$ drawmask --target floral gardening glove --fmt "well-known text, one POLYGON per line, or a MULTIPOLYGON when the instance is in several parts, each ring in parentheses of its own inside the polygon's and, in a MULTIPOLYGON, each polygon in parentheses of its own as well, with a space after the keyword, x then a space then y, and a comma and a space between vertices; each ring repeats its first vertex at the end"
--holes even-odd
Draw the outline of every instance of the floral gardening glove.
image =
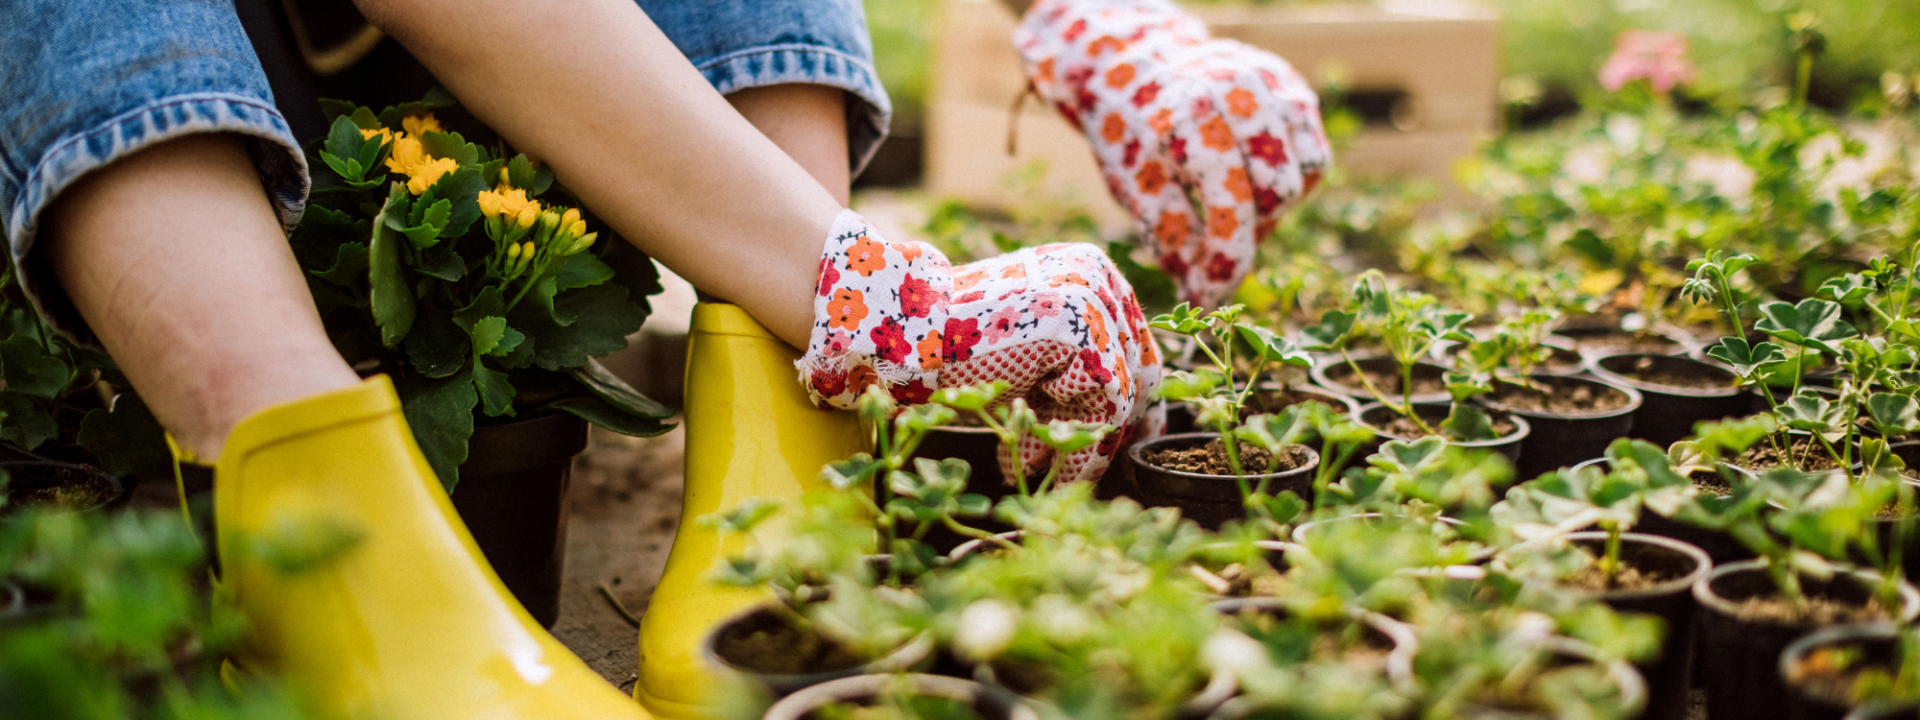
MULTIPOLYGON (((850 409, 866 387, 880 382, 901 404, 923 404, 937 388, 1004 380, 1012 386, 1003 398, 1025 397, 1041 422, 1070 419, 1119 427, 1095 446, 1068 455, 1062 480, 1094 480, 1137 431, 1159 377, 1158 360, 1132 290, 1098 247, 1082 244, 1057 244, 1024 250, 956 268, 930 244, 885 242, 859 214, 846 211, 834 222, 820 265, 812 336, 806 353, 796 364, 803 382, 818 405, 850 409)), ((1032 469, 1052 462, 1052 450, 1030 436, 1022 439, 1021 455, 1032 469)), ((1007 477, 1017 477, 1003 447, 1001 465, 1007 477)))
POLYGON ((1181 299, 1212 308, 1232 294, 1250 270, 1256 242, 1270 234, 1279 215, 1318 183, 1332 160, 1314 91, 1286 62, 1273 54, 1234 41, 1211 39, 1203 23, 1164 0, 1040 0, 1029 10, 1014 37, 1035 91, 1088 136, 1114 196, 1137 217, 1143 238, 1152 238, 1162 267, 1178 283, 1181 299))

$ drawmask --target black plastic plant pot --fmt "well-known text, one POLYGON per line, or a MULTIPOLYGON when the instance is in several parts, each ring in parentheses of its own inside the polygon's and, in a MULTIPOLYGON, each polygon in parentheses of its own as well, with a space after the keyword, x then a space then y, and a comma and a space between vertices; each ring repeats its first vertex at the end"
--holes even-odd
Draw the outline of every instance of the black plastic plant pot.
POLYGON ((793 693, 770 706, 762 716, 762 720, 819 720, 829 717, 848 717, 847 713, 822 713, 828 708, 838 705, 869 707, 885 704, 887 695, 905 690, 912 696, 951 700, 968 706, 977 720, 1039 720, 1036 712, 1006 690, 959 678, 922 674, 872 674, 847 677, 820 683, 793 693))
POLYGON ((102 510, 125 502, 131 494, 117 478, 93 466, 52 460, 19 460, 0 462, 0 471, 4 471, 8 478, 6 489, 9 500, 0 516, 14 509, 35 506, 80 511, 102 510))
MULTIPOLYGON (((914 454, 915 458, 945 459, 954 458, 965 460, 971 469, 965 492, 982 495, 997 503, 1000 499, 1016 492, 1015 486, 1006 479, 998 461, 999 439, 989 427, 942 426, 933 429, 924 436, 914 454)), ((941 553, 946 553, 970 539, 941 525, 936 525, 921 539, 941 553)), ((993 532, 1009 531, 1009 526, 988 518, 966 518, 969 526, 993 532)), ((1108 474, 1101 481, 1101 486, 1110 486, 1121 463, 1116 457, 1108 474)), ((1045 476, 1043 471, 1029 478, 1029 488, 1033 487, 1045 476)))
MULTIPOLYGON (((1149 506, 1179 508, 1184 516, 1209 529, 1218 529, 1226 520, 1246 518, 1246 512, 1239 484, 1232 475, 1212 475, 1174 470, 1150 463, 1146 459, 1148 453, 1165 449, 1189 450, 1203 447, 1220 436, 1212 433, 1186 433, 1137 442, 1128 448, 1128 452, 1140 501, 1149 506)), ((1308 461, 1295 468, 1269 474, 1251 474, 1243 476, 1249 489, 1257 490, 1264 481, 1268 494, 1277 495, 1284 491, 1292 491, 1310 503, 1312 498, 1312 479, 1321 458, 1310 448, 1301 447, 1309 456, 1308 461)))
POLYGON ((1745 391, 1738 386, 1739 376, 1721 366, 1681 356, 1635 353, 1590 357, 1590 370, 1597 377, 1616 384, 1632 387, 1641 393, 1644 402, 1634 415, 1632 437, 1646 440, 1664 448, 1693 434, 1694 423, 1749 415, 1750 402, 1745 391), (1684 375, 1701 378, 1703 387, 1682 386, 1657 380, 1684 375))
MULTIPOLYGON (((1715 567, 1726 564, 1754 558, 1755 553, 1726 532, 1707 528, 1666 517, 1643 509, 1632 531, 1636 533, 1673 539, 1700 549, 1706 553, 1715 567)), ((1603 471, 1610 471, 1607 458, 1597 458, 1574 467, 1597 466, 1603 471)), ((1718 473, 1704 468, 1693 468, 1688 473, 1718 473)))
MULTIPOLYGON (((1376 402, 1363 405, 1355 416, 1356 422, 1374 433, 1377 441, 1361 448, 1353 454, 1358 459, 1373 453, 1382 442, 1389 441, 1411 441, 1417 438, 1392 433, 1383 428, 1401 415, 1395 409, 1376 402)), ((1502 419, 1512 422, 1514 426, 1512 431, 1499 438, 1477 441, 1459 441, 1447 440, 1448 444, 1457 447, 1495 450, 1516 463, 1520 458, 1522 445, 1531 432, 1531 426, 1525 418, 1502 413, 1495 413, 1502 419)), ((1450 412, 1450 406, 1445 404, 1416 404, 1413 409, 1431 426, 1444 420, 1450 412)))
MULTIPOLYGON (((1389 355, 1370 355, 1365 357, 1355 357, 1351 366, 1340 357, 1327 358, 1316 364, 1311 371, 1311 376, 1316 384, 1354 398, 1361 402, 1368 402, 1377 400, 1354 373, 1352 365, 1356 365, 1363 371, 1377 375, 1396 378, 1395 384, 1385 387, 1376 384, 1375 389, 1393 399, 1401 399, 1397 379, 1400 375, 1400 365, 1389 355)), ((1412 373, 1416 386, 1428 383, 1443 387, 1447 367, 1432 363, 1420 362, 1413 366, 1412 373)), ((1412 394, 1410 400, 1415 403, 1448 402, 1451 397, 1443 390, 1412 394)))
MULTIPOLYGON (((736 681, 744 681, 778 698, 827 682, 855 676, 907 672, 920 667, 931 656, 934 645, 930 635, 920 634, 881 658, 855 661, 851 652, 840 652, 842 662, 806 666, 811 659, 802 657, 795 650, 777 648, 783 635, 791 642, 795 635, 803 634, 769 604, 749 608, 720 623, 705 639, 700 650, 703 660, 720 675, 736 681), (768 662, 781 663, 780 667, 769 667, 768 662)), ((816 648, 831 646, 831 641, 812 637, 808 642, 816 648)))
MULTIPOLYGON (((1264 382, 1249 397, 1247 414, 1274 413, 1295 402, 1310 400, 1321 401, 1339 411, 1351 414, 1357 411, 1360 403, 1349 395, 1312 384, 1294 383, 1284 387, 1293 402, 1276 402, 1275 397, 1282 389, 1278 382, 1264 382)), ((1194 409, 1187 402, 1165 403, 1165 434, 1179 434, 1205 430, 1196 426, 1194 409)))
MULTIPOLYGON (((1694 584, 1692 592, 1701 609, 1699 616, 1701 686, 1706 690, 1708 717, 1750 720, 1788 720, 1788 692, 1779 680, 1778 661, 1782 651, 1797 638, 1821 627, 1810 622, 1780 623, 1741 618, 1740 607, 1745 600, 1778 594, 1764 558, 1720 566, 1694 584)), ((1801 575, 1800 582, 1805 596, 1861 605, 1869 600, 1878 577, 1868 572, 1855 569, 1837 571, 1827 580, 1801 575)), ((1909 622, 1920 613, 1920 593, 1903 580, 1900 585, 1901 607, 1889 610, 1898 622, 1909 622)))
POLYGON ((1902 481, 1911 486, 1916 497, 1916 515, 1903 520, 1899 518, 1876 518, 1875 523, 1878 540, 1882 548, 1891 548, 1898 539, 1902 524, 1906 526, 1906 535, 1901 558, 1904 577, 1920 579, 1920 478, 1912 474, 1914 468, 1920 468, 1920 441, 1905 441, 1891 444, 1888 449, 1906 464, 1906 469, 1900 471, 1902 481))
MULTIPOLYGON (((1650 587, 1585 593, 1619 611, 1657 616, 1663 621, 1665 632, 1659 657, 1638 666, 1646 681, 1649 700, 1643 718, 1650 720, 1684 720, 1687 716, 1695 633, 1696 602, 1691 592, 1692 584, 1712 570, 1712 563, 1704 551, 1689 544, 1668 538, 1638 533, 1622 533, 1621 556, 1623 562, 1644 572, 1658 572, 1668 579, 1650 587)), ((1603 552, 1606 539, 1605 532, 1580 532, 1567 535, 1567 539, 1596 553, 1603 552)))
POLYGON ((469 456, 459 469, 460 480, 451 495, 452 503, 481 551, 501 581, 536 621, 550 629, 558 619, 569 507, 568 488, 573 458, 588 447, 588 422, 570 414, 553 412, 497 425, 476 427, 469 443, 469 456))
POLYGON ((1535 392, 1509 381, 1497 381, 1494 393, 1479 397, 1482 405, 1528 420, 1532 432, 1522 441, 1520 458, 1516 464, 1516 480, 1524 481, 1558 468, 1569 467, 1601 455, 1613 440, 1626 436, 1633 430, 1634 416, 1643 401, 1639 392, 1631 387, 1590 378, 1534 373, 1529 381, 1555 393, 1585 391, 1596 396, 1610 398, 1610 405, 1603 409, 1572 412, 1523 408, 1514 394, 1535 392))
POLYGON ((1830 626, 1808 634, 1788 645, 1779 658, 1779 679, 1786 686, 1790 704, 1789 715, 1797 720, 1843 720, 1856 706, 1851 698, 1833 691, 1840 689, 1818 682, 1809 682, 1818 668, 1834 669, 1829 659, 1821 656, 1834 652, 1858 653, 1847 665, 1847 669, 1878 668, 1892 672, 1897 663, 1900 627, 1887 621, 1830 626))

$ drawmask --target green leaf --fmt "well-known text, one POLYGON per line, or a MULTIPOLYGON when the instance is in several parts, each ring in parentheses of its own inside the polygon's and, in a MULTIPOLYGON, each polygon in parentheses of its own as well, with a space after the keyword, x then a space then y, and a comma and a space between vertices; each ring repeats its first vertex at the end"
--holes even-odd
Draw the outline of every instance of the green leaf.
POLYGON ((474 300, 466 307, 455 312, 454 321, 459 327, 471 334, 475 324, 485 317, 506 315, 505 301, 498 287, 488 286, 475 295, 474 300))
POLYGON ((1458 441, 1469 442, 1493 439, 1497 436, 1493 428, 1490 416, 1484 410, 1462 403, 1455 402, 1450 415, 1440 425, 1439 429, 1451 439, 1458 441))
POLYGON ((1300 331, 1304 350, 1320 352, 1336 352, 1343 348, 1346 341, 1355 324, 1356 316, 1349 312, 1335 310, 1326 312, 1317 325, 1304 328, 1300 331))
POLYGON ((1846 306, 1854 306, 1862 302, 1875 290, 1875 286, 1863 275, 1856 273, 1849 273, 1827 279, 1819 289, 1819 294, 1846 306))
POLYGON ((449 493, 453 491, 458 482, 458 468, 468 457, 468 442, 473 432, 474 422, 473 410, 479 399, 470 374, 465 370, 442 379, 432 379, 415 376, 404 376, 396 381, 396 389, 402 401, 404 414, 419 447, 449 493))
POLYGON ((312 275, 332 284, 349 288, 359 287, 368 270, 369 264, 369 256, 367 244, 359 242, 343 243, 338 248, 336 257, 332 266, 325 271, 311 271, 312 275))
POLYGON ((142 401, 133 393, 123 393, 115 398, 111 410, 97 408, 88 411, 81 421, 77 440, 82 447, 93 453, 102 469, 116 476, 164 477, 170 470, 172 455, 166 444, 163 429, 142 401))
POLYGON ((435 158, 452 158, 461 166, 477 165, 480 161, 478 148, 464 139, 459 133, 430 131, 421 134, 419 138, 426 153, 435 158))
POLYGON ((1207 329, 1209 325, 1199 316, 1199 312, 1188 303, 1183 302, 1167 313, 1154 317, 1150 322, 1150 326, 1184 335, 1192 336, 1207 329))
POLYGON ((1877 430, 1885 435, 1894 436, 1920 431, 1920 401, 1909 395, 1883 392, 1870 395, 1867 401, 1868 409, 1877 430))
POLYGON ((703 515, 696 519, 696 525, 725 532, 748 532, 779 510, 781 503, 776 500, 761 498, 748 498, 743 500, 733 509, 703 515))
POLYGON ((1763 317, 1756 323, 1755 329, 1792 344, 1833 354, 1839 353, 1829 342, 1852 337, 1858 334, 1856 329, 1841 318, 1841 307, 1835 302, 1807 298, 1796 305, 1780 302, 1767 303, 1759 308, 1763 317))
POLYGON ((551 271, 555 280, 557 291, 564 291, 597 285, 613 279, 615 270, 588 252, 581 252, 566 257, 551 271))
POLYGON ((555 370, 583 365, 589 359, 624 349, 627 344, 626 337, 639 329, 646 316, 645 312, 627 300, 628 289, 619 285, 603 284, 562 293, 556 300, 555 311, 573 313, 579 320, 570 325, 560 326, 550 318, 526 312, 524 322, 516 318, 514 324, 536 341, 532 362, 545 369, 555 370))
POLYGON ((579 417, 600 428, 625 435, 639 437, 650 437, 662 434, 674 428, 675 424, 661 422, 660 418, 666 416, 651 416, 634 412, 597 397, 576 397, 557 400, 545 405, 579 417))
POLYGON ((508 183, 515 188, 526 190, 531 190, 534 185, 536 173, 533 164, 525 154, 517 154, 507 163, 506 168, 508 172, 508 183))
POLYGON ((423 197, 421 202, 415 204, 412 214, 418 218, 413 226, 402 230, 416 249, 424 249, 434 246, 441 236, 440 232, 446 226, 451 210, 451 202, 445 199, 435 200, 431 206, 425 206, 426 198, 423 197))
POLYGON ((506 374, 486 367, 484 363, 476 360, 472 369, 473 383, 481 401, 483 412, 490 417, 497 417, 503 415, 511 416, 515 414, 512 407, 515 391, 506 374))
POLYGON ((1729 336, 1722 339, 1720 343, 1707 349, 1709 356, 1728 365, 1742 378, 1751 378, 1758 368, 1785 361, 1785 353, 1779 346, 1768 342, 1764 342, 1750 346, 1747 339, 1729 336))
POLYGON ((332 267, 337 263, 339 246, 350 243, 359 243, 364 247, 370 233, 366 220, 357 220, 351 215, 316 204, 309 204, 291 237, 290 242, 302 267, 310 271, 318 271, 332 267))
POLYGON ((494 316, 489 316, 475 322, 470 331, 473 352, 478 355, 499 354, 505 353, 494 353, 508 329, 505 318, 494 316))
POLYGON ((418 322, 403 344, 413 370, 429 378, 445 378, 461 370, 472 356, 470 339, 461 328, 446 317, 430 318, 418 322))
POLYGON ((330 128, 323 147, 322 156, 329 166, 347 180, 362 180, 364 171, 370 168, 357 163, 364 145, 372 141, 362 136, 360 127, 350 118, 343 116, 335 120, 330 128), (347 171, 344 167, 357 168, 352 172, 347 171))
POLYGON ((1565 242, 1565 246, 1601 267, 1612 267, 1616 265, 1617 252, 1590 228, 1580 228, 1565 242))
POLYGON ((566 369, 567 373, 595 396, 620 408, 626 412, 644 417, 663 419, 670 417, 674 414, 673 410, 643 395, 596 360, 590 360, 580 366, 566 369))
POLYGON ((27 450, 32 450, 58 434, 58 425, 52 414, 41 407, 32 397, 16 392, 0 392, 0 440, 11 442, 27 450))
POLYGON ((449 214, 440 232, 441 237, 454 238, 466 235, 472 226, 482 216, 477 201, 477 194, 490 186, 477 168, 465 165, 459 168, 442 176, 430 189, 436 198, 444 199, 450 202, 449 214))
POLYGON ((412 267, 421 274, 449 282, 458 282, 464 275, 467 268, 463 259, 448 243, 433 247, 421 253, 420 262, 412 267))
POLYGON ((931 402, 947 406, 959 411, 970 412, 982 411, 1010 388, 1010 384, 1005 381, 995 381, 988 383, 980 383, 958 387, 943 388, 934 392, 930 399, 931 402))
POLYGON ((14 335, 0 342, 0 359, 4 365, 4 377, 8 391, 51 399, 57 397, 73 379, 73 372, 64 360, 48 354, 35 338, 25 335, 14 335))
POLYGON ((369 251, 369 270, 372 283, 371 301, 375 322, 380 327, 383 346, 396 348, 410 331, 416 312, 415 298, 405 273, 400 244, 404 237, 387 227, 385 217, 402 216, 407 212, 406 189, 395 182, 385 207, 373 224, 372 242, 369 251))

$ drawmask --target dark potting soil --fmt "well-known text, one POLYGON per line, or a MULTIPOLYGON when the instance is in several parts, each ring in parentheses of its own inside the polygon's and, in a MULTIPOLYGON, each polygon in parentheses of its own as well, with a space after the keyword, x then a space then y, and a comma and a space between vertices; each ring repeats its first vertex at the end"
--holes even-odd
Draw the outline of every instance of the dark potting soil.
POLYGON ((1276 391, 1255 391, 1247 412, 1273 413, 1303 402, 1319 402, 1328 405, 1336 410, 1343 410, 1326 397, 1297 391, 1287 388, 1276 391))
POLYGON ((764 612, 751 615, 729 627, 715 642, 715 652, 729 663, 753 672, 770 675, 800 675, 848 669, 867 663, 869 659, 851 649, 811 631, 797 628, 785 620, 770 613, 764 612))
MULTIPOLYGON (((1805 472, 1810 472, 1839 468, 1841 463, 1810 437, 1799 437, 1794 439, 1788 451, 1792 459, 1791 466, 1805 472)), ((1779 457, 1774 442, 1764 441, 1750 448, 1735 459, 1734 464, 1752 470, 1760 470, 1790 464, 1784 459, 1779 457)))
MULTIPOLYGON (((66 509, 81 509, 94 507, 112 498, 115 493, 114 489, 108 482, 94 475, 67 467, 22 467, 15 472, 23 475, 30 471, 33 475, 30 487, 12 490, 8 495, 10 504, 66 509)), ((29 485, 16 476, 13 483, 16 488, 29 485)))
MULTIPOLYGON (((1597 562, 1572 575, 1561 578, 1560 582, 1569 588, 1591 592, 1645 589, 1683 577, 1694 569, 1688 559, 1674 552, 1635 543, 1623 543, 1620 555, 1621 566, 1609 583, 1597 562)), ((1583 541, 1579 543, 1598 558, 1605 548, 1604 541, 1583 541)))
POLYGON ((1833 701, 1843 705, 1852 705, 1857 701, 1856 684, 1863 674, 1870 669, 1885 671, 1890 669, 1861 662, 1861 651, 1858 647, 1837 646, 1819 648, 1807 654, 1802 662, 1791 667, 1787 682, 1797 685, 1804 694, 1833 701))
POLYGON ((1737 380, 1725 373, 1698 364, 1677 362, 1657 363, 1653 357, 1640 357, 1631 367, 1621 370, 1618 374, 1650 384, 1693 389, 1715 390, 1733 387, 1737 380))
MULTIPOLYGON (((1200 448, 1161 448, 1145 453, 1144 457, 1151 464, 1169 470, 1191 473, 1221 476, 1233 476, 1220 439, 1215 438, 1200 448)), ((1247 474, 1263 474, 1269 459, 1269 452, 1243 443, 1238 445, 1239 462, 1247 474)), ((1291 470, 1302 466, 1311 460, 1311 453, 1299 446, 1287 446, 1273 472, 1291 470)))
MULTIPOLYGON (((1371 383, 1374 389, 1391 398, 1404 395, 1398 370, 1383 373, 1362 367, 1362 372, 1367 381, 1371 383)), ((1441 395, 1447 392, 1443 377, 1423 377, 1417 369, 1413 377, 1412 395, 1441 395)), ((1352 368, 1344 363, 1327 369, 1326 373, 1327 379, 1355 390, 1362 390, 1366 387, 1358 380, 1354 378, 1352 368)))
POLYGON ((1650 588, 1673 578, 1656 572, 1644 572, 1637 568, 1623 562, 1621 567, 1615 574, 1610 583, 1597 563, 1569 576, 1561 578, 1560 582, 1567 587, 1578 590, 1592 592, 1601 592, 1615 590, 1633 590, 1650 588))
POLYGON ((1689 478, 1700 495, 1705 496, 1718 497, 1727 495, 1732 492, 1732 486, 1715 470, 1695 469, 1689 472, 1689 478))
POLYGON ((1556 382, 1551 378, 1532 378, 1533 387, 1511 382, 1500 382, 1493 393, 1495 401, 1506 407, 1520 410, 1561 414, 1584 414, 1618 409, 1626 406, 1632 401, 1625 393, 1581 382, 1556 382))
POLYGON ((1623 330, 1582 330, 1561 332, 1573 340, 1576 349, 1583 353, 1641 352, 1654 353, 1667 353, 1679 348, 1678 344, 1667 338, 1656 335, 1635 333, 1623 330))
POLYGON ((1889 615, 1877 599, 1870 599, 1864 604, 1857 604, 1826 597, 1807 597, 1805 609, 1798 609, 1784 599, 1773 595, 1749 597, 1736 604, 1735 616, 1744 621, 1783 625, 1817 625, 1821 626, 1853 622, 1862 622, 1888 619, 1889 615))
MULTIPOLYGON (((1397 416, 1380 428, 1388 434, 1397 437, 1417 439, 1434 435, 1445 436, 1438 428, 1439 420, 1432 420, 1428 423, 1434 426, 1435 431, 1430 434, 1411 419, 1403 416, 1397 416)), ((1493 416, 1490 421, 1496 438, 1506 437, 1516 431, 1517 427, 1510 419, 1500 416, 1493 416)))

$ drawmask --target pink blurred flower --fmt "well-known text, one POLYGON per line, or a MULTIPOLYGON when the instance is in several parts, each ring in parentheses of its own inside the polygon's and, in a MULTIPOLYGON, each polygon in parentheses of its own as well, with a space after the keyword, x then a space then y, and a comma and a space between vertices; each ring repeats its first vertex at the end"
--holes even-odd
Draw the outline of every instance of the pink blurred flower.
POLYGON ((1677 33, 1640 30, 1623 31, 1618 37, 1616 49, 1599 72, 1599 80, 1608 91, 1617 91, 1630 82, 1641 79, 1648 80, 1653 89, 1662 93, 1670 92, 1676 85, 1692 82, 1696 68, 1686 58, 1688 42, 1685 36, 1677 33))

